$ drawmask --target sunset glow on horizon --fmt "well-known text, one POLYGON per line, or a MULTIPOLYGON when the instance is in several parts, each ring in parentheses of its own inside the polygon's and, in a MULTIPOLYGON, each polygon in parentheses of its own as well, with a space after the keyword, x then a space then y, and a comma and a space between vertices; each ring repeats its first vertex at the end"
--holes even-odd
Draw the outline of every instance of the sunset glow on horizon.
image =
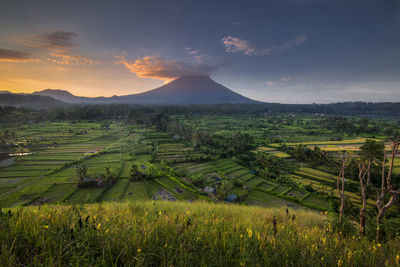
POLYGON ((5 2, 0 11, 0 91, 5 90, 15 93, 30 93, 50 88, 66 90, 75 95, 92 97, 135 94, 156 88, 181 76, 196 75, 210 76, 218 82, 239 93, 254 99, 270 102, 295 103, 325 103, 345 101, 400 101, 400 35, 400 5, 398 1, 358 0, 314 0, 254 1, 252 5, 206 1, 200 4, 195 1, 159 1, 155 3, 123 1, 117 4, 106 1, 44 1, 39 3, 30 1, 5 2))

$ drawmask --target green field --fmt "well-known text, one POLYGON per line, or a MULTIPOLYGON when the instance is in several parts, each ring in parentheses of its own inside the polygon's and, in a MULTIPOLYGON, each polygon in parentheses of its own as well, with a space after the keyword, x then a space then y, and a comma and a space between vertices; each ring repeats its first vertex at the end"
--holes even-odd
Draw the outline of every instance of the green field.
MULTIPOLYGON (((34 139, 39 146, 31 149, 32 155, 19 157, 14 165, 0 169, 0 203, 4 206, 13 206, 25 204, 40 205, 46 203, 90 203, 102 201, 116 201, 153 199, 178 200, 197 200, 201 195, 203 188, 194 189, 187 177, 198 176, 203 178, 205 182, 204 186, 215 188, 220 180, 235 182, 235 186, 230 190, 231 194, 243 194, 247 195, 242 201, 246 203, 261 205, 271 205, 270 199, 259 197, 255 200, 255 195, 269 193, 277 204, 299 206, 305 193, 288 185, 280 185, 257 176, 249 169, 230 159, 214 159, 198 162, 205 154, 182 142, 180 138, 142 126, 123 126, 117 123, 111 124, 107 130, 101 129, 101 122, 58 123, 42 123, 28 128, 23 126, 16 128, 22 140, 34 139), (151 159, 150 150, 154 150, 157 159, 165 162, 180 174, 173 180, 167 177, 160 177, 154 181, 129 182, 131 165, 148 166, 151 159), (118 175, 115 183, 108 188, 76 188, 77 179, 75 167, 83 163, 88 167, 88 176, 97 177, 108 167, 118 175), (265 193, 252 190, 260 187, 265 193), (300 203, 293 202, 296 198, 300 203)), ((220 134, 229 134, 221 129, 231 122, 241 129, 246 125, 240 120, 233 121, 228 117, 211 118, 205 115, 194 126, 199 129, 207 129, 220 134)), ((329 175, 319 173, 308 168, 302 168, 295 174, 303 175, 312 180, 319 180, 333 181, 329 175)), ((326 210, 327 204, 323 199, 315 196, 303 204, 307 206, 312 205, 326 210)), ((260 150, 281 158, 289 158, 289 154, 264 146, 260 150)), ((262 134, 253 131, 249 128, 246 132, 254 136, 256 142, 262 142, 262 134)), ((295 130, 298 128, 289 126, 281 131, 295 130)), ((157 169, 161 167, 156 164, 152 167, 157 169)), ((313 186, 319 186, 314 181, 313 186)))
MULTIPOLYGON (((144 200, 195 201, 203 199, 213 202, 231 201, 227 196, 234 196, 233 202, 249 205, 284 207, 294 207, 303 209, 332 210, 327 197, 337 197, 336 182, 336 174, 322 171, 296 160, 287 147, 303 144, 312 149, 317 146, 333 155, 342 149, 357 152, 361 144, 368 138, 381 141, 380 135, 373 136, 365 133, 355 136, 341 134, 331 129, 320 127, 325 119, 311 115, 300 115, 296 117, 281 114, 259 115, 214 115, 210 114, 194 115, 171 115, 170 119, 178 121, 182 124, 174 131, 168 129, 161 131, 152 125, 141 123, 134 123, 123 120, 74 120, 34 123, 28 126, 23 124, 5 125, 4 129, 16 131, 20 146, 31 154, 17 157, 14 164, 0 169, 0 205, 4 207, 27 205, 91 203, 109 201, 140 201, 144 200), (261 173, 254 164, 242 160, 240 154, 232 155, 230 140, 239 132, 250 137, 251 145, 250 151, 254 156, 261 154, 278 159, 289 168, 279 170, 282 180, 261 173), (88 168, 87 175, 98 181, 104 174, 107 167, 114 176, 114 183, 110 185, 82 188, 78 186, 79 180, 76 168, 83 164, 88 168), (134 165, 147 176, 138 181, 133 178, 131 170, 134 165), (222 183, 229 184, 227 191, 224 195, 217 194, 222 183), (228 147, 223 150, 218 150, 221 142, 228 142, 228 147), (197 131, 197 135, 185 136, 187 130, 197 131), (343 140, 331 141, 339 138, 343 140)), ((360 204, 359 193, 346 190, 346 197, 356 205, 360 204)), ((394 175, 400 174, 400 165, 397 157, 395 161, 394 175)), ((369 209, 374 207, 374 196, 368 199, 369 209)), ((355 189, 359 183, 350 179, 346 179, 355 189)))

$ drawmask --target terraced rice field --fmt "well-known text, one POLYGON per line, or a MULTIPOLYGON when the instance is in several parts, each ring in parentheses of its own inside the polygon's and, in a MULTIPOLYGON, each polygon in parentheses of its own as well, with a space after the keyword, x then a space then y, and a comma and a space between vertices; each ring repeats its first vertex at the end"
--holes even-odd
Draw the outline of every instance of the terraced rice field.
MULTIPOLYGON (((199 175, 207 178, 207 185, 213 187, 217 184, 216 178, 221 179, 228 179, 228 180, 241 182, 247 189, 235 186, 229 192, 238 195, 248 192, 248 194, 244 201, 252 204, 263 205, 279 205, 278 203, 285 203, 285 205, 300 206, 287 199, 301 199, 307 195, 308 193, 304 191, 300 191, 292 188, 288 185, 279 184, 254 175, 250 170, 237 164, 231 160, 227 159, 220 159, 215 161, 200 163, 186 163, 176 164, 175 168, 180 171, 186 172, 187 175, 199 175), (271 199, 273 199, 275 204, 271 204, 271 199), (262 192, 256 189, 262 189, 262 192), (280 202, 278 200, 282 198, 280 202)), ((312 205, 317 206, 321 203, 325 204, 318 207, 325 208, 328 206, 328 202, 322 199, 318 199, 318 202, 312 203, 312 205)), ((312 201, 311 199, 307 204, 312 201)))
POLYGON ((30 139, 36 139, 37 147, 32 149, 32 155, 17 157, 14 165, 0 169, 0 205, 10 206, 28 203, 58 203, 68 197, 68 201, 76 203, 80 201, 87 202, 92 202, 96 199, 96 193, 88 192, 86 198, 79 190, 72 194, 76 187, 77 180, 74 162, 83 161, 88 166, 89 172, 93 174, 102 172, 107 165, 118 171, 121 164, 121 153, 112 153, 101 155, 96 155, 124 136, 125 132, 117 125, 112 126, 110 130, 105 131, 99 128, 99 123, 79 123, 75 124, 63 123, 54 123, 44 126, 38 125, 29 130, 22 127, 22 136, 31 135, 30 139))
MULTIPOLYGON (((16 158, 16 163, 12 166, 2 168, 0 172, 0 205, 9 206, 32 204, 38 205, 46 203, 90 203, 104 201, 132 201, 148 199, 184 200, 193 201, 210 195, 209 201, 215 201, 215 196, 204 193, 204 187, 218 188, 220 182, 229 181, 233 187, 228 193, 239 195, 241 201, 250 204, 273 206, 285 205, 298 207, 303 206, 329 208, 323 194, 335 195, 336 176, 310 168, 300 168, 291 175, 292 179, 302 185, 309 185, 322 195, 310 194, 301 187, 257 176, 255 171, 248 168, 246 163, 239 164, 239 156, 231 159, 217 158, 218 153, 201 154, 212 148, 191 146, 190 141, 174 134, 156 131, 154 127, 131 125, 116 121, 104 128, 104 120, 94 121, 59 122, 34 124, 13 129, 18 132, 22 143, 29 145, 33 154, 16 158), (81 164, 87 165, 89 177, 100 177, 107 166, 117 175, 116 183, 108 187, 79 188, 76 167, 81 164), (158 174, 140 182, 131 181, 131 171, 132 165, 149 168, 151 165, 158 174), (203 188, 193 186, 191 178, 204 177, 203 188), (166 175, 165 170, 171 171, 166 175)), ((357 150, 366 138, 351 139, 340 141, 326 141, 335 134, 330 130, 320 129, 313 117, 299 120, 297 125, 289 115, 271 119, 271 115, 255 117, 250 115, 226 116, 203 115, 187 116, 175 115, 185 121, 185 125, 199 131, 203 131, 226 141, 239 131, 250 136, 254 142, 255 151, 272 154, 283 159, 284 162, 292 162, 289 155, 279 150, 281 144, 293 145, 302 144, 311 147, 317 145, 328 151, 335 152, 340 149, 357 150)), ((346 192, 346 196, 355 203, 360 202, 356 193, 346 192)), ((400 164, 396 158, 395 173, 400 173, 400 164)), ((347 181, 353 184, 357 182, 347 181)))
MULTIPOLYGON (((295 175, 291 175, 292 179, 297 182, 304 185, 311 185, 313 189, 321 193, 325 193, 326 194, 335 196, 339 196, 337 191, 336 182, 336 177, 332 175, 315 169, 309 168, 300 168, 299 171, 295 171, 295 175)), ((359 195, 353 192, 345 191, 345 196, 356 205, 360 205, 361 199, 359 195)), ((375 205, 374 200, 368 199, 367 203, 371 207, 375 205)), ((359 184, 355 181, 347 179, 346 178, 347 183, 351 183, 357 185, 359 184)))

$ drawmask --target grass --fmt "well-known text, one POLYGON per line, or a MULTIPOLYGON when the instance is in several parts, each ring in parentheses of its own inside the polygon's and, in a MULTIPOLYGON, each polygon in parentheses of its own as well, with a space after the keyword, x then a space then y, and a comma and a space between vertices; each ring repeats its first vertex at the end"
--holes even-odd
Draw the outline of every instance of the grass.
POLYGON ((261 151, 274 151, 277 149, 270 147, 259 147, 258 150, 261 151))
POLYGON ((329 217, 307 210, 289 210, 289 215, 296 215, 294 220, 286 216, 285 209, 252 207, 215 204, 199 202, 193 204, 181 202, 154 202, 115 203, 94 204, 85 206, 57 206, 29 207, 11 211, 11 216, 5 212, 1 217, 0 239, 1 245, 0 261, 6 266, 45 266, 56 265, 117 266, 291 266, 395 266, 400 244, 398 238, 378 245, 364 238, 342 237, 331 231, 330 221, 329 217), (272 222, 275 217, 277 221, 276 234, 272 222))
POLYGON ((93 203, 101 199, 101 193, 106 189, 102 187, 95 187, 93 188, 80 188, 73 193, 70 197, 66 199, 66 203, 72 203, 70 204, 77 203, 93 203))
POLYGON ((124 193, 127 188, 129 183, 129 179, 117 179, 117 181, 109 188, 107 190, 104 195, 102 199, 104 201, 118 201, 122 198, 124 193))
POLYGON ((77 186, 75 184, 69 183, 65 183, 63 184, 55 184, 51 187, 50 187, 48 191, 42 194, 41 195, 33 204, 40 205, 46 203, 57 203, 62 201, 70 194, 77 190, 77 186))
POLYGON ((284 152, 278 152, 276 153, 272 153, 272 155, 273 155, 280 158, 288 158, 291 156, 284 152))
POLYGON ((301 145, 299 144, 306 145, 339 145, 358 144, 363 144, 367 139, 371 139, 377 141, 377 142, 381 142, 384 140, 373 138, 358 138, 354 139, 350 139, 338 141, 316 141, 304 142, 300 142, 286 143, 286 145, 290 146, 301 145))
POLYGON ((7 266, 25 265, 34 266, 64 265, 115 266, 211 266, 315 266, 319 265, 336 266, 341 263, 345 266, 371 266, 396 265, 396 256, 400 248, 400 243, 398 239, 378 245, 363 238, 341 237, 331 231, 330 218, 312 211, 290 209, 289 215, 296 215, 294 220, 286 216, 285 209, 237 206, 205 203, 201 202, 190 204, 182 202, 136 202, 132 203, 108 203, 83 206, 59 206, 29 207, 12 211, 10 216, 6 213, 2 215, 0 233, 1 246, 0 261, 7 266), (277 222, 276 235, 272 223, 275 216, 277 222))
POLYGON ((128 186, 122 199, 125 200, 135 201, 140 200, 147 200, 152 198, 162 186, 156 182, 154 181, 146 181, 142 182, 130 182, 128 186))

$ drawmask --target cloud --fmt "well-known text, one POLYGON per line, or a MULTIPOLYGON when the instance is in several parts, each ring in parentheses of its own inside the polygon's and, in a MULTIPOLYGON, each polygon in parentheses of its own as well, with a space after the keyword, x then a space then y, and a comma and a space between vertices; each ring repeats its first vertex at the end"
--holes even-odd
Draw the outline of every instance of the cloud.
POLYGON ((0 47, 0 62, 25 62, 40 61, 40 60, 33 57, 29 52, 17 50, 5 49, 1 49, 0 47))
POLYGON ((186 50, 187 50, 187 54, 191 55, 195 55, 198 54, 198 51, 191 48, 192 47, 187 47, 186 50))
POLYGON ((281 80, 284 82, 288 82, 292 79, 289 77, 283 77, 285 76, 281 77, 281 80))
POLYGON ((49 61, 56 64, 71 65, 76 65, 74 66, 81 65, 93 65, 99 62, 96 61, 83 56, 73 56, 65 54, 50 53, 51 58, 48 58, 48 62, 49 61))
POLYGON ((276 84, 276 83, 271 81, 267 81, 266 83, 265 81, 266 85, 271 86, 275 86, 276 84))
POLYGON ((199 63, 201 63, 206 59, 210 59, 212 58, 208 56, 200 53, 199 51, 191 48, 192 47, 187 47, 186 50, 187 54, 193 56, 195 60, 199 63))
POLYGON ((76 46, 77 46, 74 39, 78 36, 76 32, 58 31, 54 31, 44 34, 31 34, 22 37, 12 36, 11 39, 18 44, 22 45, 30 52, 11 50, 5 50, 1 51, 4 55, 0 60, 0 61, 17 62, 25 62, 29 61, 36 62, 45 62, 63 65, 77 66, 80 65, 93 65, 99 62, 84 56, 76 55, 70 55, 70 51, 76 46), (32 57, 34 53, 35 57, 32 57))
POLYGON ((117 57, 116 63, 124 65, 130 72, 135 73, 138 77, 165 80, 170 80, 175 79, 179 77, 186 76, 208 76, 215 71, 220 68, 229 64, 226 62, 221 62, 214 64, 196 64, 180 62, 181 61, 170 60, 158 57, 145 57, 136 60, 132 62, 127 61, 122 55, 121 57, 117 57))
POLYGON ((53 31, 46 34, 32 34, 28 36, 21 38, 17 38, 17 42, 19 42, 26 46, 31 48, 42 49, 51 51, 59 53, 64 53, 68 51, 73 47, 76 46, 74 39, 78 36, 76 32, 57 31, 53 31))
POLYGON ((297 34, 294 39, 286 41, 280 45, 274 45, 264 48, 259 48, 250 43, 250 41, 231 36, 227 36, 222 38, 222 42, 225 46, 225 51, 229 53, 241 53, 245 55, 268 55, 273 53, 291 49, 304 43, 308 38, 305 34, 297 34))
POLYGON ((230 36, 222 37, 222 41, 225 46, 225 51, 229 53, 235 53, 240 52, 246 55, 253 55, 257 53, 257 52, 256 48, 255 48, 250 45, 249 41, 230 36))

